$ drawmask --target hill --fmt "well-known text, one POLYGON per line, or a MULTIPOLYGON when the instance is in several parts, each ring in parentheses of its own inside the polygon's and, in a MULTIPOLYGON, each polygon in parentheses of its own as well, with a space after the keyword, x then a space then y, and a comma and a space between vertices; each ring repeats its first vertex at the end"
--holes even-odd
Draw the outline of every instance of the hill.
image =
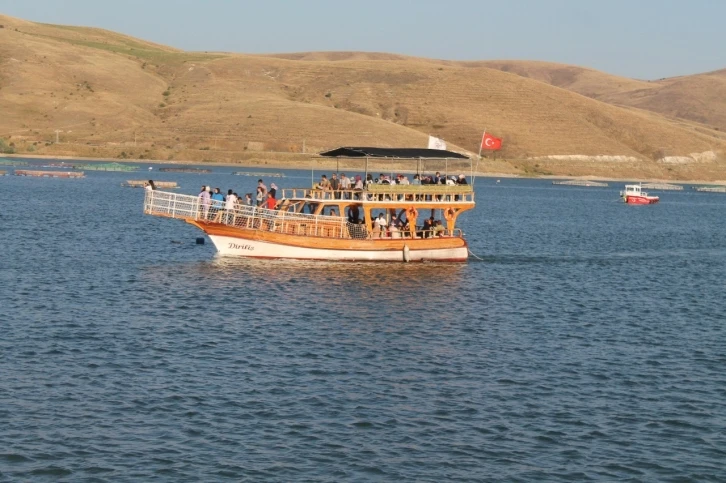
POLYGON ((722 132, 696 122, 666 117, 639 106, 617 106, 611 99, 649 84, 562 65, 557 73, 545 65, 510 67, 483 62, 451 62, 380 53, 327 52, 269 55, 187 52, 95 28, 54 26, 0 16, 0 136, 13 143, 19 152, 89 156, 226 161, 271 157, 260 152, 309 153, 342 145, 425 146, 429 133, 444 138, 457 149, 476 152, 483 129, 505 138, 504 149, 484 164, 485 169, 511 173, 688 178, 724 178, 722 155, 726 150, 722 132))
POLYGON ((630 79, 614 76, 591 69, 573 66, 542 62, 522 61, 486 61, 478 64, 488 67, 534 79, 615 105, 640 108, 670 117, 693 121, 721 131, 726 131, 726 69, 706 73, 647 81, 630 79))

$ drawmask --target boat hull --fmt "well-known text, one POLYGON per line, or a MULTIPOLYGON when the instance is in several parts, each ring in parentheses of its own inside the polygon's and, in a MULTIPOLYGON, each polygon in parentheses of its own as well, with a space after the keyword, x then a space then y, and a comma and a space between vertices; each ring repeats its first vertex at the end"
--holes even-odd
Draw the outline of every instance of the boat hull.
POLYGON ((240 229, 220 224, 194 221, 188 221, 208 234, 221 256, 258 258, 316 260, 375 261, 432 261, 465 262, 468 257, 468 248, 464 239, 460 237, 415 238, 345 239, 334 239, 321 237, 299 236, 256 230, 240 229))
POLYGON ((625 203, 630 204, 636 204, 640 205, 647 204, 654 204, 659 202, 659 197, 655 196, 646 196, 648 197, 640 196, 633 196, 629 195, 625 197, 625 203))
POLYGON ((419 248, 411 249, 407 244, 402 243, 400 248, 374 249, 342 249, 305 247, 258 240, 216 235, 208 235, 221 256, 279 259, 357 261, 434 261, 465 262, 469 256, 467 246, 448 248, 419 248))

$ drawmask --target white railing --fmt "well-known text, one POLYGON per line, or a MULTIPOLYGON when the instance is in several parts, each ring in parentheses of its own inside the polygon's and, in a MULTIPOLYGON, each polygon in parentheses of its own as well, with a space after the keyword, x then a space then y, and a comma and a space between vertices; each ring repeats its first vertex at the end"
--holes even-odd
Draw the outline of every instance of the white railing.
POLYGON ((318 188, 282 188, 282 197, 290 199, 335 200, 346 200, 375 202, 390 201, 432 203, 446 203, 451 202, 474 203, 474 192, 470 186, 466 185, 451 186, 443 185, 370 185, 366 190, 326 190, 318 188))
POLYGON ((144 204, 144 213, 151 215, 211 222, 242 228, 298 235, 334 238, 345 238, 364 239, 369 238, 365 225, 350 223, 343 217, 317 215, 278 210, 272 210, 255 206, 237 205, 234 209, 228 210, 224 208, 224 202, 212 200, 206 204, 197 196, 192 196, 155 190, 146 192, 144 204))

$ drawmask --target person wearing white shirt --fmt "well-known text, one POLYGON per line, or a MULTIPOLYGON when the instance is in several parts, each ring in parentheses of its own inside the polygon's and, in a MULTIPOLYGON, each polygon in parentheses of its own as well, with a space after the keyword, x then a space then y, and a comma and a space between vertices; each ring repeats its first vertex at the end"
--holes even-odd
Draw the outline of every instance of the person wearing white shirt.
POLYGON ((388 224, 386 218, 382 212, 374 222, 374 237, 380 238, 385 237, 386 229, 388 224))

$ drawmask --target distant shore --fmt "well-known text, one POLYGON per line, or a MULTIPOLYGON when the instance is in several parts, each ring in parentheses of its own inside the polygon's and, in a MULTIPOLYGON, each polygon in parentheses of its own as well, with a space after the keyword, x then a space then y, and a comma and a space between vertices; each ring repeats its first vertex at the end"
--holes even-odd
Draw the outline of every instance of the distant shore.
MULTIPOLYGON (((323 171, 328 170, 337 162, 332 158, 321 158, 310 155, 310 163, 301 163, 297 160, 289 161, 267 158, 263 161, 243 160, 236 162, 173 160, 139 159, 125 159, 102 157, 83 157, 62 155, 0 154, 0 158, 8 158, 46 160, 73 160, 85 162, 112 162, 134 164, 192 165, 198 166, 280 169, 297 169, 302 170, 313 169, 313 163, 315 171, 323 171)), ((576 176, 568 175, 494 172, 486 171, 478 171, 474 173, 477 177, 565 180, 583 180, 621 182, 625 183, 634 181, 714 185, 726 185, 726 180, 680 179, 628 177, 626 176, 608 177, 592 175, 580 175, 576 176)), ((409 172, 413 171, 397 167, 393 171, 409 172)), ((347 165, 342 168, 351 170, 355 169, 347 165)))

